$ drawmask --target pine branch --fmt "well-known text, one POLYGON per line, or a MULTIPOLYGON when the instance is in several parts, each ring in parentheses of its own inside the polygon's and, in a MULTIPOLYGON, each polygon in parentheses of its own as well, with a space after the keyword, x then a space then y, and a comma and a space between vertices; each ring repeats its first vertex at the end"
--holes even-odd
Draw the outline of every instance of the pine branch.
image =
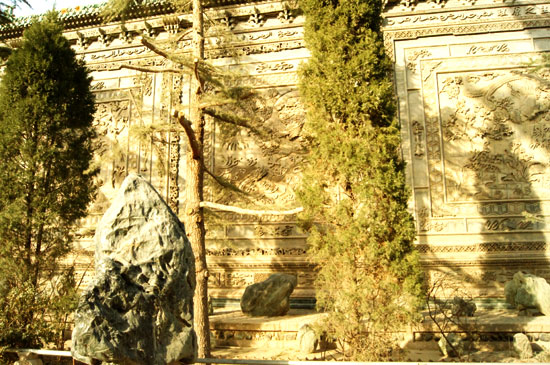
POLYGON ((208 99, 203 97, 200 104, 199 108, 203 110, 209 108, 225 106, 231 104, 235 104, 237 100, 229 98, 219 99, 210 98, 211 100, 212 101, 208 101, 208 99))
MULTIPOLYGON (((145 37, 141 37, 141 43, 152 51, 158 55, 163 57, 167 59, 171 59, 171 57, 168 53, 157 46, 151 42, 145 37)), ((190 66, 184 65, 188 68, 190 66)))
POLYGON ((207 108, 202 111, 206 114, 222 122, 249 129, 250 130, 257 135, 265 137, 266 133, 248 124, 246 120, 234 114, 216 110, 211 108, 207 108))
POLYGON ((248 193, 242 190, 235 185, 221 177, 221 176, 216 175, 207 168, 207 167, 203 165, 204 171, 213 178, 215 182, 219 184, 222 187, 236 192, 245 195, 249 195, 248 193))
POLYGON ((196 136, 192 128, 190 121, 181 113, 176 110, 173 112, 173 116, 178 120, 179 124, 183 127, 189 142, 190 147, 192 152, 193 159, 201 160, 201 156, 200 149, 196 136))
POLYGON ((291 210, 259 210, 247 209, 231 206, 210 202, 202 201, 199 206, 203 207, 218 210, 227 211, 247 215, 254 215, 258 216, 267 215, 294 215, 299 213, 303 211, 303 207, 299 207, 291 210))
POLYGON ((202 61, 179 55, 170 53, 162 49, 150 41, 146 37, 142 37, 141 42, 142 44, 158 55, 162 57, 186 68, 191 72, 195 73, 198 80, 201 80, 201 86, 205 82, 217 87, 221 87, 222 83, 211 75, 220 74, 220 71, 202 61))

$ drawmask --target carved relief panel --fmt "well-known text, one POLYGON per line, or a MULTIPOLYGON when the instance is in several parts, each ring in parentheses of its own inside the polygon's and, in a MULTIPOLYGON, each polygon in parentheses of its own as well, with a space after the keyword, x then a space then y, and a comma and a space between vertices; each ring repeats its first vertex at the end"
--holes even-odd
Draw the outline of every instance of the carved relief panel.
POLYGON ((298 92, 294 89, 280 88, 267 91, 261 91, 244 106, 246 117, 250 117, 251 128, 229 127, 220 123, 215 126, 216 135, 212 159, 214 173, 232 183, 246 194, 232 192, 212 185, 212 200, 218 203, 243 206, 251 205, 266 209, 288 209, 296 203, 294 189, 299 181, 299 172, 305 156, 304 142, 302 132, 305 116, 304 110, 299 100, 298 92))
MULTIPOLYGON (((121 183, 129 173, 138 173, 148 178, 157 188, 167 201, 179 195, 171 192, 170 187, 177 187, 178 171, 170 168, 172 159, 179 151, 179 137, 174 133, 157 130, 155 126, 168 122, 173 79, 166 77, 162 78, 142 73, 105 79, 97 77, 93 86, 96 98, 96 110, 94 125, 98 133, 96 156, 96 162, 101 167, 97 180, 99 189, 96 200, 91 208, 91 214, 100 216, 108 207, 121 183)), ((91 222, 90 226, 96 226, 91 222)))
MULTIPOLYGON (((430 207, 426 207, 431 217, 466 217, 470 219, 442 229, 459 233, 472 233, 547 230, 544 220, 529 220, 524 216, 530 214, 538 215, 543 214, 541 206, 550 196, 547 182, 550 177, 550 171, 547 163, 550 151, 545 147, 545 132, 549 119, 550 91, 547 72, 536 72, 527 66, 530 57, 526 55, 495 56, 477 57, 468 63, 468 59, 428 60, 421 62, 426 152, 429 180, 430 207)), ((420 229, 436 228, 431 224, 420 229)), ((422 127, 413 126, 413 132, 422 127)), ((422 220, 426 220, 425 211, 422 220)))

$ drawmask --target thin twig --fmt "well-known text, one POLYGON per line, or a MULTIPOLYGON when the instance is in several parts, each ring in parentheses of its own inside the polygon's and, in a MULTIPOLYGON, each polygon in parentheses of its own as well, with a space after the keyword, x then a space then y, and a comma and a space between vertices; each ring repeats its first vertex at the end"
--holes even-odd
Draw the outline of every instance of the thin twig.
POLYGON ((165 51, 158 47, 154 44, 149 41, 148 41, 146 37, 142 37, 141 39, 141 43, 152 51, 158 55, 163 57, 167 59, 170 59, 170 55, 165 51))

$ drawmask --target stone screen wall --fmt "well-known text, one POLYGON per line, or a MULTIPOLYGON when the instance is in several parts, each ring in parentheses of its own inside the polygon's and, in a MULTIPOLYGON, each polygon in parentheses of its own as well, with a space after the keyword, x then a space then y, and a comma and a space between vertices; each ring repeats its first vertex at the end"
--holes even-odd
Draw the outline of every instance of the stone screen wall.
MULTIPOLYGON (((550 71, 533 67, 550 51, 550 3, 542 1, 437 0, 429 2, 388 2, 384 16, 384 34, 387 51, 395 63, 395 82, 403 140, 402 148, 412 193, 411 208, 417 223, 417 244, 430 283, 443 277, 449 288, 458 287, 479 298, 503 298, 503 285, 519 269, 550 278, 547 243, 550 188, 550 123, 550 71)), ((98 197, 82 227, 75 255, 67 263, 77 265, 85 286, 93 271, 93 229, 127 172, 137 172, 148 178, 181 216, 186 138, 181 132, 155 132, 144 137, 140 132, 154 125, 175 123, 169 116, 176 103, 186 105, 189 99, 189 80, 187 75, 135 71, 126 66, 161 69, 172 65, 139 43, 141 33, 182 53, 190 52, 191 40, 180 33, 190 27, 190 14, 175 16, 158 6, 124 23, 100 24, 96 15, 84 16, 75 11, 67 13, 67 36, 92 73, 98 109, 95 121, 100 137, 98 158, 101 168, 98 197)), ((251 85, 258 95, 248 107, 272 132, 272 138, 261 140, 244 130, 227 136, 221 125, 207 119, 206 150, 208 169, 234 183, 253 197, 252 205, 282 209, 295 208, 294 188, 299 184, 304 148, 302 129, 305 116, 296 87, 298 66, 309 57, 303 41, 303 17, 292 2, 267 1, 239 3, 224 2, 207 10, 209 25, 216 25, 207 40, 207 55, 214 65, 240 74, 243 84, 251 85)), ((314 272, 306 254, 305 238, 292 216, 247 216, 220 212, 209 220, 207 244, 211 294, 221 305, 235 303, 246 286, 265 279, 271 272, 284 272, 296 275, 299 283, 294 295, 294 305, 312 305, 314 272)), ((220 204, 250 205, 236 194, 221 191, 211 184, 206 190, 206 199, 220 204)), ((3 33, 16 41, 18 32, 3 33)))
MULTIPOLYGON (((77 263, 79 273, 85 273, 81 285, 85 286, 92 276, 93 236, 95 226, 128 172, 137 172, 150 180, 176 212, 183 214, 186 136, 181 132, 155 132, 155 128, 175 123, 170 116, 175 104, 187 113, 189 100, 189 76, 170 73, 145 72, 145 68, 157 70, 171 67, 170 62, 158 56, 141 44, 139 39, 142 34, 152 37, 157 44, 183 54, 190 53, 191 41, 189 35, 180 36, 190 27, 190 14, 175 16, 169 13, 134 19, 123 24, 116 23, 77 27, 65 33, 92 73, 97 105, 95 123, 100 136, 97 160, 101 167, 98 196, 91 208, 90 215, 83 223, 75 255, 67 264, 77 263), (144 68, 137 71, 128 67, 144 68)), ((210 181, 205 191, 205 199, 212 202, 243 207, 257 207, 274 210, 285 210, 295 207, 294 187, 299 183, 299 170, 304 157, 304 143, 301 131, 305 116, 296 88, 298 66, 309 56, 303 41, 303 17, 292 5, 278 1, 214 7, 207 10, 207 57, 214 66, 239 75, 238 82, 253 89, 256 95, 246 106, 270 133, 269 138, 259 138, 245 129, 227 133, 222 125, 207 117, 205 144, 205 157, 208 169, 247 192, 246 197, 221 188, 210 181)), ((210 276, 210 294, 218 305, 236 304, 246 286, 265 279, 273 272, 285 272, 298 276, 298 286, 294 293, 294 303, 311 305, 313 272, 306 256, 305 235, 297 228, 295 216, 248 216, 231 213, 218 212, 208 217, 207 251, 210 276)))

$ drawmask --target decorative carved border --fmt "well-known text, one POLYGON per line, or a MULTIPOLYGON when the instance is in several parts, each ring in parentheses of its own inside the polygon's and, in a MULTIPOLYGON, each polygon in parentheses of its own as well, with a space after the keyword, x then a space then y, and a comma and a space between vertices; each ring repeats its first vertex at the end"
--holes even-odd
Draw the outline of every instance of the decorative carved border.
POLYGON ((307 256, 307 249, 303 248, 248 248, 244 249, 222 248, 223 249, 211 250, 207 249, 206 251, 208 256, 223 257, 233 257, 256 256, 290 256, 294 257, 299 256, 307 256))
POLYGON ((533 242, 491 242, 479 243, 468 245, 437 245, 421 244, 415 245, 420 254, 436 253, 501 253, 508 252, 531 251, 550 251, 550 243, 539 241, 533 242))
POLYGON ((538 19, 533 19, 497 22, 474 24, 466 24, 446 26, 442 26, 434 25, 428 28, 411 29, 403 30, 391 30, 391 27, 388 27, 383 30, 384 38, 384 44, 388 55, 393 62, 395 62, 395 53, 394 42, 399 40, 414 39, 424 37, 448 35, 460 35, 485 33, 522 30, 534 28, 545 28, 550 27, 550 18, 540 18, 538 19))

